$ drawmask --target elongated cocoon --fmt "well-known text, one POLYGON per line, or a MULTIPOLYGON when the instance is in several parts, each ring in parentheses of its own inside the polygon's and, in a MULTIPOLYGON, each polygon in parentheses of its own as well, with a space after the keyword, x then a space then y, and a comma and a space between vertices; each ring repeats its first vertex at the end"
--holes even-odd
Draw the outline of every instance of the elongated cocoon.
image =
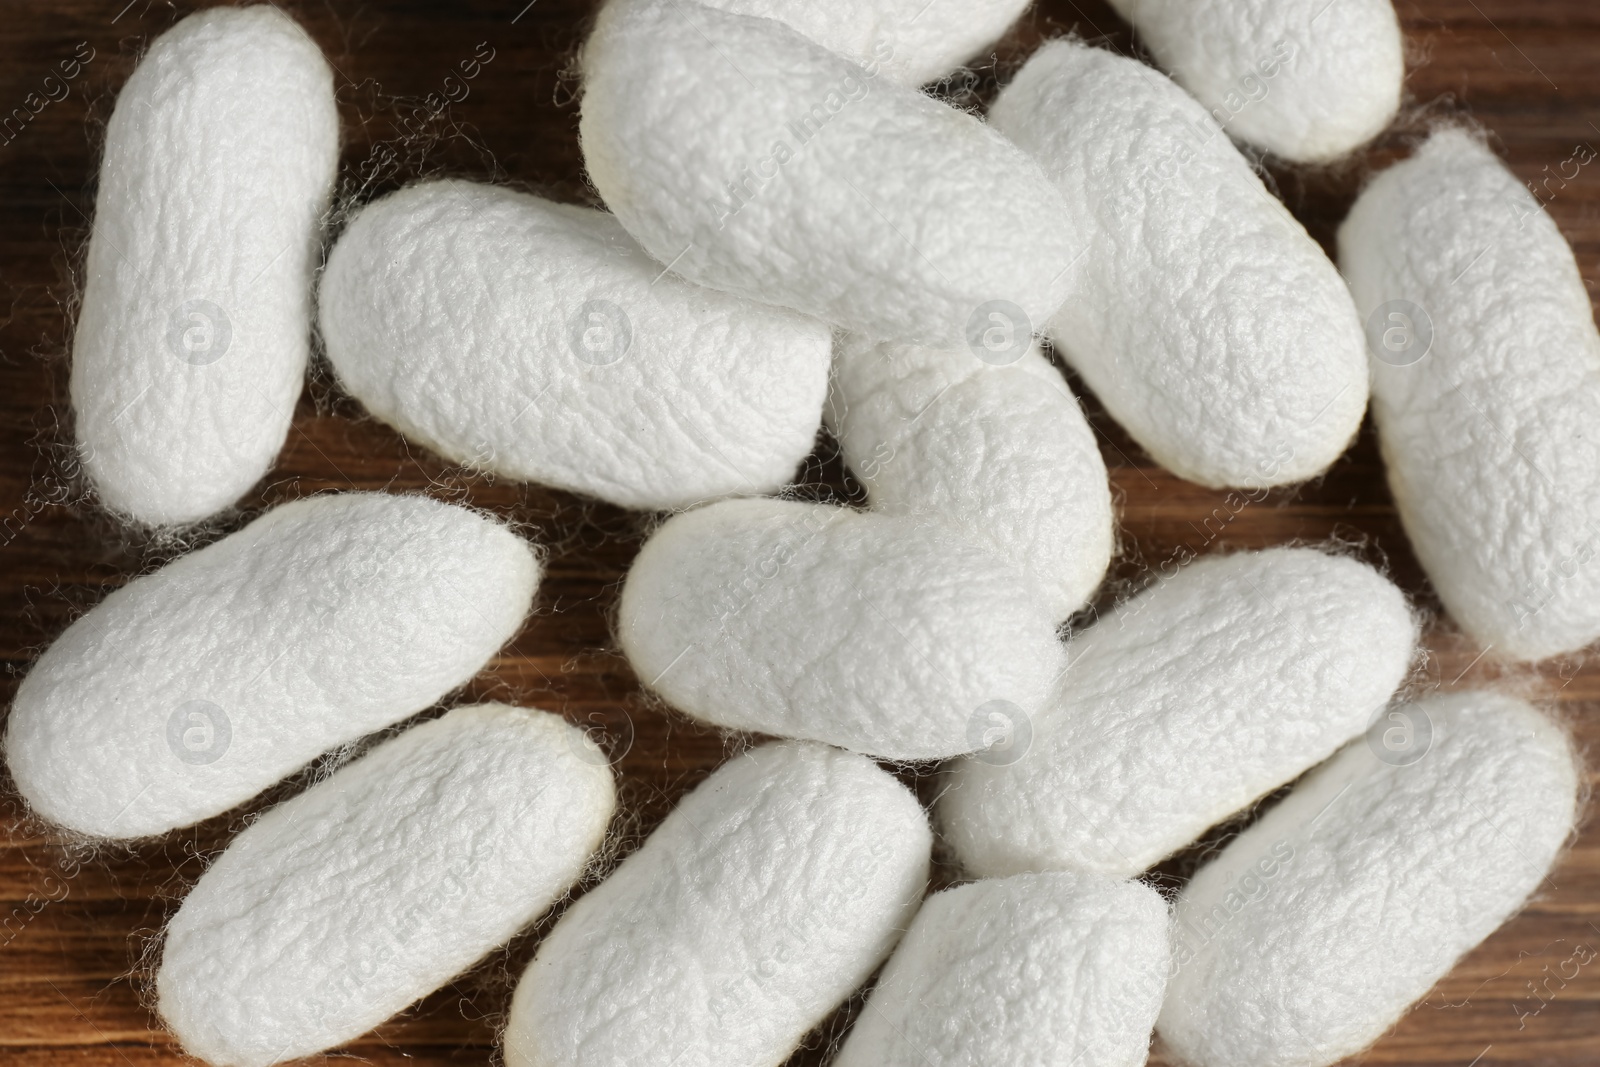
POLYGON ((688 0, 612 0, 601 12, 582 59, 585 81, 580 132, 588 173, 611 211, 654 257, 691 281, 802 311, 876 339, 900 339, 964 347, 970 326, 998 307, 1025 337, 1043 323, 1069 293, 1082 243, 1064 199, 1033 161, 981 121, 832 53, 779 22, 719 11, 688 0))
POLYGON ((1461 957, 1515 913, 1543 879, 1573 827, 1579 771, 1564 733, 1531 707, 1505 696, 1477 691, 1434 698, 1401 710, 1416 731, 1428 730, 1432 746, 1414 763, 1377 758, 1384 746, 1355 741, 1231 844, 1190 882, 1175 908, 1173 949, 1175 971, 1157 1029, 1184 1061, 1202 1067, 1247 1063, 1270 1067, 1320 1067, 1355 1053, 1375 1041, 1461 957))
POLYGON ((736 492, 766 493, 785 485, 814 444, 826 390, 831 335, 824 323, 683 282, 649 258, 608 214, 477 183, 439 180, 411 187, 362 209, 333 249, 321 286, 320 319, 329 357, 341 384, 376 416, 450 459, 639 508, 669 509, 736 492))
POLYGON ((277 507, 237 532, 116 590, 69 627, 37 660, 20 687, 7 724, 6 757, 18 789, 39 815, 83 834, 135 839, 184 826, 234 807, 326 751, 415 714, 465 682, 522 626, 538 582, 541 567, 529 544, 496 521, 419 496, 352 493, 308 498, 277 507))
POLYGON ((1195 3, 1190 0, 1110 0, 1115 10, 1135 26, 1139 39, 1176 81, 1195 96, 1218 123, 1233 136, 1296 162, 1319 163, 1334 160, 1378 135, 1398 112, 1405 69, 1401 32, 1391 0, 1267 0, 1247 7, 1228 3, 1195 3))
POLYGON ((438 988, 539 916, 569 890, 599 846, 616 803, 612 775, 604 756, 580 730, 547 713, 497 704, 462 708, 404 733, 252 823, 202 876, 168 926, 157 984, 159 1012, 189 1053, 220 1067, 260 1067, 302 1057, 351 1040, 438 988))
POLYGON ((1031 747, 1005 760, 974 756, 955 765, 940 809, 947 836, 969 872, 983 877, 1054 868, 1079 868, 1123 877, 1139 872, 1198 837, 1204 830, 1319 762, 1367 726, 1406 676, 1417 630, 1402 592, 1365 564, 1307 549, 1283 548, 1204 559, 1170 573, 1075 638, 1068 647, 1071 669, 1032 726, 1031 747))
POLYGON ((631 567, 621 597, 617 638, 639 679, 683 712, 717 726, 822 741, 889 759, 937 759, 983 747, 984 707, 997 706, 1016 714, 1034 714, 1065 662, 1052 614, 1018 569, 938 523, 855 512, 832 506, 773 500, 737 500, 718 503, 673 517, 648 540, 631 567))
POLYGON ((858 987, 887 955, 922 899, 932 840, 924 814, 909 790, 861 756, 807 743, 773 743, 738 756, 700 785, 610 878, 578 901, 547 938, 515 991, 505 1041, 507 1067, 660 1067, 721 1064, 778 1067, 806 1033, 858 987))
POLYGON ((1113 549, 1114 531, 1107 473, 1092 431, 1061 376, 1035 347, 1008 365, 990 365, 966 351, 937 350, 898 344, 875 345, 848 337, 836 346, 831 418, 847 464, 867 488, 873 508, 888 513, 947 517, 1001 553, 1016 559, 1058 619, 1065 619, 1084 604, 1102 579, 1113 549))
POLYGON ((880 977, 833 1067, 925 1067, 929 1064, 991 1064, 1012 1067, 1055 1067, 1079 1063, 1115 1067, 1140 1067, 1146 1062, 1151 1031, 1161 1005, 1169 964, 1167 907, 1158 893, 1146 885, 1058 871, 977 882, 935 894, 925 902, 880 977))
POLYGON ((996 42, 1028 5, 1028 0, 873 0, 869 3, 851 0, 712 0, 709 6, 737 14, 776 19, 835 52, 862 65, 879 62, 883 76, 899 84, 915 86, 941 78, 996 42))
POLYGON ((1137 62, 1067 40, 1043 45, 996 101, 989 114, 993 124, 1042 161, 1063 192, 1073 217, 1092 220, 1078 290, 1048 325, 1056 346, 1128 432, 1161 464, 1186 479, 1210 486, 1261 487, 1302 481, 1322 471, 1345 449, 1360 424, 1368 393, 1362 330, 1346 288, 1319 246, 1262 183, 1205 110, 1164 76, 1137 62))
POLYGON ((1437 132, 1412 158, 1380 174, 1358 200, 1339 233, 1341 263, 1373 340, 1374 412, 1390 486, 1410 541, 1445 606, 1467 633, 1500 656, 1532 660, 1581 648, 1600 636, 1600 484, 1600 345, 1586 289, 1568 244, 1528 190, 1475 139, 1459 129, 1437 132))
POLYGON ((329 66, 305 32, 272 5, 219 7, 190 16, 155 41, 122 90, 107 129, 82 305, 74 342, 70 388, 82 465, 107 509, 151 526, 196 522, 233 503, 265 474, 282 446, 302 384, 309 351, 311 278, 338 157, 338 121, 329 66))

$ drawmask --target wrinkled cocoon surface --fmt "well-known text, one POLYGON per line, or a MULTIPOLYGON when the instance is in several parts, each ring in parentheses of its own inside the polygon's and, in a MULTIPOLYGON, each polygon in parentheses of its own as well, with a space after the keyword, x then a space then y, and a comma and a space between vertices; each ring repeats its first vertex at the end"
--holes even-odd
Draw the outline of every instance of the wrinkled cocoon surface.
POLYGON ((497 521, 419 496, 354 493, 310 498, 282 505, 226 538, 126 584, 76 621, 40 656, 21 684, 9 720, 5 753, 18 789, 38 814, 83 834, 132 839, 164 832, 225 811, 292 773, 319 754, 419 712, 468 680, 519 629, 531 605, 541 566, 529 545, 497 521))
POLYGON ((611 0, 582 53, 585 82, 580 131, 589 176, 611 210, 652 256, 692 281, 805 312, 878 340, 901 339, 953 347, 965 345, 968 326, 992 302, 1007 302, 1024 336, 1043 324, 1067 296, 1082 245, 1064 199, 1033 161, 984 123, 838 56, 779 22, 718 11, 687 0, 611 0))
POLYGON ((259 1067, 308 1055, 354 1039, 451 979, 542 914, 574 884, 602 840, 616 801, 607 759, 580 730, 547 713, 497 704, 462 708, 412 729, 268 813, 240 834, 195 885, 168 927, 157 985, 159 1012, 190 1053, 220 1067, 259 1067))
POLYGON ((1497 655, 1533 660, 1580 648, 1600 637, 1600 343, 1585 286, 1568 245, 1533 196, 1483 145, 1462 130, 1439 131, 1411 158, 1380 174, 1358 200, 1339 233, 1341 263, 1362 315, 1372 316, 1374 412, 1390 486, 1411 543, 1445 606, 1465 631, 1497 655))
POLYGON ((190 16, 155 41, 120 93, 107 130, 81 309, 73 349, 70 391, 81 462, 103 505, 124 517, 153 526, 196 522, 232 504, 266 473, 281 447, 302 385, 310 341, 310 285, 338 156, 338 121, 329 66, 301 28, 271 5, 215 9, 190 16))
POLYGON ((1145 1063, 1169 968, 1168 913, 1160 894, 1144 884, 1059 872, 972 883, 931 896, 924 904, 879 979, 833 1067, 926 1067, 931 1064, 1055 1067, 1084 1063, 1104 1067, 1139 1067, 1145 1063))
POLYGON ((1050 611, 1019 570, 941 524, 858 512, 833 506, 774 500, 735 500, 714 504, 671 518, 646 542, 630 569, 621 597, 617 638, 639 679, 681 711, 717 726, 822 741, 889 759, 936 759, 985 747, 979 723, 986 705, 1005 700, 1031 716, 1066 663, 1050 611))
POLYGON ((1321 163, 1342 156, 1382 132, 1398 111, 1405 68, 1400 27, 1390 0, 1272 0, 1242 5, 1223 0, 1111 0, 1112 6, 1135 27, 1139 39, 1179 84, 1190 91, 1231 135, 1296 162, 1321 163))
POLYGON ((1354 742, 1232 843, 1190 882, 1174 910, 1174 974, 1157 1028, 1171 1049, 1196 1067, 1319 1067, 1351 1055, 1376 1040, 1467 952, 1515 913, 1543 879, 1573 827, 1579 771, 1564 733, 1527 704, 1497 694, 1478 692, 1437 697, 1404 709, 1417 725, 1431 721, 1431 750, 1403 767, 1379 760, 1365 739, 1354 742))
POLYGON ((863 757, 807 743, 773 743, 736 757, 689 794, 637 851, 606 881, 578 901, 546 939, 515 992, 505 1041, 507 1067, 713 1067, 778 1067, 806 1033, 858 987, 890 951, 922 899, 932 841, 924 813, 909 791, 863 757))
POLYGON ((1159 463, 1186 479, 1210 486, 1261 487, 1302 481, 1321 472, 1344 450, 1359 426, 1368 396, 1362 329, 1341 278, 1315 242, 1265 187, 1204 109, 1163 75, 1138 62, 1065 40, 1043 45, 990 109, 993 124, 1042 161, 1065 195, 1073 217, 1092 221, 1078 289, 1049 324, 1056 346, 1120 423, 1159 463))
POLYGON ((777 19, 832 51, 864 65, 878 59, 883 76, 899 84, 915 86, 939 79, 996 42, 1027 7, 1029 0, 872 0, 868 3, 852 0, 711 0, 709 6, 736 14, 777 19))
POLYGON ((452 460, 594 496, 626 506, 665 510, 736 492, 763 494, 785 485, 813 446, 825 396, 831 336, 826 325, 788 311, 757 305, 665 275, 608 214, 469 181, 437 181, 411 187, 362 209, 333 249, 321 286, 320 317, 328 355, 341 384, 375 416, 452 460))
POLYGON ((946 834, 967 870, 981 877, 1056 868, 1080 868, 1117 876, 1138 873, 1194 839, 1209 827, 1325 758, 1366 727, 1407 673, 1417 631, 1402 592, 1365 564, 1308 549, 1280 548, 1204 559, 1162 575, 1155 586, 1117 608, 1069 643, 1070 669, 1032 726, 1032 745, 1007 764, 972 757, 955 765, 939 808, 946 834))
POLYGON ((989 365, 966 350, 947 351, 896 344, 873 345, 850 337, 836 345, 830 419, 849 467, 867 488, 873 508, 888 513, 947 517, 1018 561, 1060 620, 1082 607, 1104 576, 1115 539, 1107 474, 1093 432, 1059 372, 1034 348, 1009 365, 989 365))

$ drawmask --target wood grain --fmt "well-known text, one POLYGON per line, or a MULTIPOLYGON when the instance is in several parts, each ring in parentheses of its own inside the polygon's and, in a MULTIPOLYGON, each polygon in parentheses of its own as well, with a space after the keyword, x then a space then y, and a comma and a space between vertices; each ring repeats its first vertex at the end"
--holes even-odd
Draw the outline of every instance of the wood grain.
MULTIPOLYGON (((119 584, 190 546, 130 540, 94 511, 66 474, 65 356, 81 249, 93 200, 99 138, 117 90, 147 41, 197 5, 193 0, 8 0, 0 28, 0 108, 23 107, 61 60, 93 52, 66 95, 0 136, 0 645, 5 703, 32 659, 73 617, 119 584)), ((552 551, 537 616, 466 694, 534 703, 607 728, 628 751, 619 763, 626 808, 624 847, 636 841, 736 744, 649 703, 607 636, 618 584, 651 519, 559 493, 471 476, 405 443, 339 396, 319 370, 301 401, 281 462, 238 512, 196 540, 211 540, 275 503, 324 488, 418 490, 495 509, 524 523, 552 551)), ((592 5, 574 1, 293 0, 287 3, 335 64, 346 139, 341 196, 362 200, 426 173, 511 181, 562 200, 590 201, 577 145, 572 58, 592 5), (432 115, 427 99, 483 45, 494 52, 462 98, 432 115), (422 136, 406 130, 421 108, 422 136)), ((145 1008, 145 952, 189 883, 250 814, 304 784, 291 781, 256 803, 150 847, 91 852, 30 823, 7 780, 0 779, 0 1065, 161 1067, 184 1059, 145 1008)), ((1432 120, 1470 111, 1523 179, 1538 180, 1582 142, 1600 143, 1600 8, 1585 0, 1401 0, 1410 64, 1406 120, 1359 159, 1328 172, 1269 168, 1279 194, 1325 244, 1369 169, 1398 156, 1432 120)), ((1585 832, 1529 909, 1471 955, 1364 1060, 1373 1064, 1591 1064, 1600 1054, 1600 966, 1559 979, 1575 949, 1600 946, 1600 832, 1585 832)), ((1427 610, 1438 611, 1395 520, 1369 430, 1324 479, 1234 512, 1221 494, 1181 482, 1158 469, 1089 401, 1119 502, 1123 548, 1106 599, 1173 554, 1337 538, 1387 567, 1427 610)), ((373 1063, 480 1064, 490 1061, 512 984, 549 921, 400 1018, 341 1052, 373 1063)), ((1599 739, 1600 670, 1576 658, 1529 671, 1498 668, 1437 617, 1429 632, 1425 681, 1448 687, 1498 680, 1530 689, 1561 710, 1588 749, 1599 739)), ((1099 0, 1042 0, 981 71, 947 88, 953 102, 978 105, 1042 38, 1071 31, 1133 51, 1138 43, 1099 0)), ((1600 273, 1600 168, 1586 168, 1548 202, 1592 290, 1600 273)), ((806 490, 823 499, 859 499, 826 442, 802 471, 806 490)), ((849 1019, 849 1007, 817 1032, 794 1062, 818 1065, 849 1019)), ((1177 886, 1195 860, 1193 851, 1156 872, 1162 885, 1177 886)), ((926 796, 935 786, 929 772, 907 775, 926 796)))

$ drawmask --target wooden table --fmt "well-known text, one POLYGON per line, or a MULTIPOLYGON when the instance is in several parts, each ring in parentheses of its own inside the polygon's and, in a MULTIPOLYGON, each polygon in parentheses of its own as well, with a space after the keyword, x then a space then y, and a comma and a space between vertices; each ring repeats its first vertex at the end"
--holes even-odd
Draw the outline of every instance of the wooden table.
MULTIPOLYGON (((99 140, 117 90, 148 40, 198 4, 192 0, 9 0, 0 21, 0 108, 23 107, 29 93, 62 95, 45 77, 76 57, 81 67, 62 99, 50 101, 0 149, 0 653, 6 702, 37 651, 113 587, 190 547, 132 540, 85 505, 60 463, 69 444, 65 387, 76 275, 92 209, 99 140)), ((628 845, 737 745, 643 699, 626 662, 611 648, 608 621, 622 574, 653 519, 537 488, 465 475, 364 417, 319 368, 300 403, 286 450, 244 511, 196 540, 212 540, 270 505, 323 489, 410 489, 480 505, 528 523, 551 549, 536 617, 464 695, 536 704, 632 738, 620 767, 628 845)), ((346 140, 341 195, 362 200, 425 173, 512 181, 558 199, 588 201, 576 136, 574 53, 591 5, 580 0, 288 0, 335 66, 346 140), (431 94, 456 98, 409 139, 401 125, 431 94)), ((146 1007, 152 938, 211 857, 250 815, 305 780, 157 845, 89 852, 26 819, 10 783, 0 777, 0 1064, 154 1066, 183 1058, 146 1007)), ((1402 0, 1410 69, 1406 121, 1371 152, 1328 173, 1270 168, 1278 192, 1324 244, 1372 166, 1396 157, 1430 122, 1470 111, 1524 180, 1553 171, 1581 142, 1600 144, 1600 10, 1588 0, 1402 0)), ((1102 604, 1185 546, 1196 553, 1331 538, 1384 565, 1433 615, 1422 682, 1451 687, 1504 680, 1534 690, 1595 745, 1600 672, 1577 659, 1511 672, 1481 659, 1439 613, 1395 519, 1369 429, 1350 453, 1315 483, 1234 512, 1222 495, 1177 480, 1159 469, 1088 399, 1119 503, 1123 550, 1102 604)), ((1586 833, 1546 883, 1535 904, 1470 955, 1365 1061, 1376 1064, 1591 1064, 1600 1056, 1600 966, 1559 978, 1600 943, 1600 833, 1586 833)), ((345 1052, 378 1063, 487 1064, 516 978, 549 921, 345 1052)), ((978 104, 1043 38, 1072 31, 1126 50, 1134 45, 1124 26, 1097 0, 1041 2, 998 50, 999 60, 948 90, 959 103, 978 104)), ((1548 203, 1592 288, 1600 268, 1600 168, 1586 168, 1548 203)), ((801 479, 819 499, 860 500, 828 447, 819 448, 801 479)), ((815 1034, 795 1063, 819 1064, 848 1023, 848 1008, 815 1034)), ((1194 862, 1181 856, 1157 874, 1174 887, 1194 862)), ((926 796, 933 773, 907 775, 926 796)))

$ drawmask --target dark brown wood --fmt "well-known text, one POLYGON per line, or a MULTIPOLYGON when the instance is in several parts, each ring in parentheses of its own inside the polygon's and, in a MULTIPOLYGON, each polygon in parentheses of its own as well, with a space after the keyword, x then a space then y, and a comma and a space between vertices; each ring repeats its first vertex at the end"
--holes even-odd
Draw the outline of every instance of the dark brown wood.
MULTIPOLYGON (((61 464, 69 438, 64 369, 80 255, 93 202, 98 142, 117 90, 148 40, 198 5, 194 0, 8 0, 0 24, 0 110, 22 106, 62 60, 93 53, 62 99, 48 103, 0 149, 0 646, 4 703, 32 659, 74 616, 114 587, 188 547, 130 539, 86 505, 61 464)), ((472 477, 407 444, 338 395, 320 369, 300 403, 286 450, 270 478, 204 540, 232 530, 271 504, 322 488, 419 489, 514 516, 551 552, 536 617, 466 694, 533 703, 634 737, 620 766, 626 810, 622 848, 630 847, 735 744, 647 701, 608 637, 618 584, 651 519, 551 491, 472 477)), ((572 60, 592 7, 581 0, 287 0, 335 64, 345 131, 343 197, 367 198, 421 175, 446 173, 517 183, 561 200, 591 201, 577 144, 572 60), (482 45, 494 51, 466 93, 412 138, 401 125, 482 45)), ((150 941, 205 863, 249 814, 303 785, 288 782, 263 800, 150 847, 89 852, 29 821, 7 780, 0 777, 0 1063, 22 1067, 163 1067, 183 1059, 147 1009, 150 941)), ((1401 0, 1410 58, 1407 117, 1374 148, 1331 172, 1269 168, 1282 197, 1325 244, 1369 170, 1401 154, 1431 120, 1468 112, 1487 127, 1518 175, 1533 182, 1586 142, 1600 143, 1600 8, 1585 0, 1401 0)), ((1185 484, 1158 469, 1089 401, 1120 506, 1123 548, 1107 598, 1174 553, 1338 538, 1384 564, 1434 617, 1423 681, 1451 687, 1493 681, 1522 686, 1560 709, 1587 748, 1599 741, 1600 671, 1580 658, 1512 672, 1487 662, 1443 620, 1397 524, 1369 430, 1324 479, 1234 512, 1222 494, 1185 484)), ((1529 909, 1468 956, 1365 1060, 1389 1065, 1590 1064, 1600 1055, 1600 966, 1563 981, 1561 964, 1579 947, 1600 948, 1600 833, 1586 832, 1529 909)), ((379 1064, 489 1063, 515 978, 550 921, 344 1053, 379 1064)), ((947 91, 961 105, 980 104, 1041 38, 1073 31, 1129 51, 1138 45, 1101 0, 1042 0, 986 67, 947 91)), ((1586 168, 1548 202, 1593 290, 1600 277, 1600 169, 1586 168)), ((820 497, 855 498, 826 446, 805 469, 804 482, 820 497)), ((821 1030, 794 1062, 819 1064, 847 1021, 848 1009, 821 1030)), ((1161 868, 1161 884, 1176 886, 1194 855, 1161 868)), ((914 782, 927 796, 934 782, 926 772, 914 782)))

